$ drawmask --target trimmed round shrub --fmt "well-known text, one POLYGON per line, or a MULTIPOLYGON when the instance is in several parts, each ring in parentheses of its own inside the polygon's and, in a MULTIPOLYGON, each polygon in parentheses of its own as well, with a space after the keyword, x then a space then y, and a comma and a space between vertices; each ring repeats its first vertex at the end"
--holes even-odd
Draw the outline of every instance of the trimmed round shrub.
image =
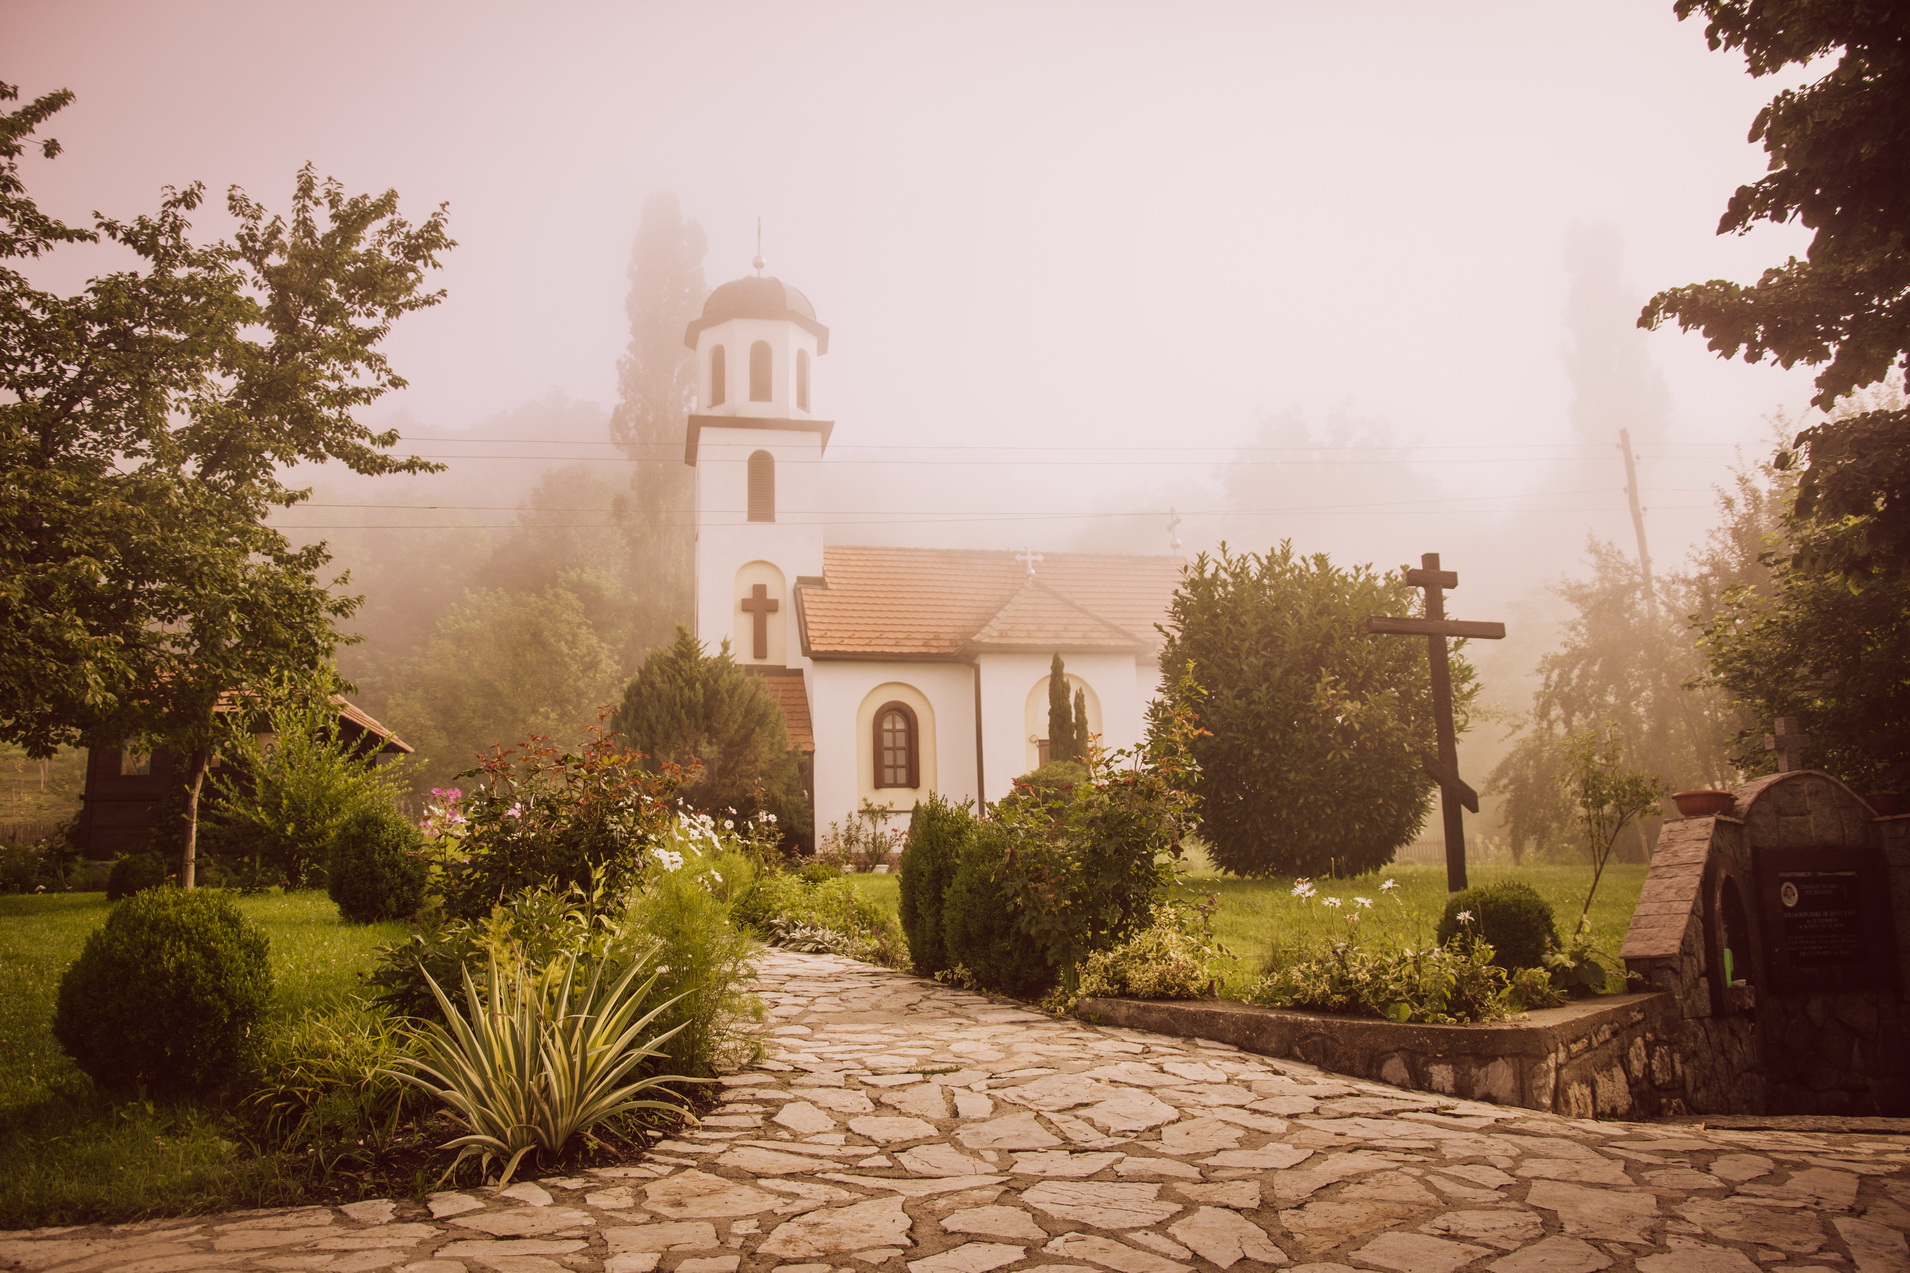
POLYGON ((236 1075, 248 1057, 272 992, 267 936, 226 898, 211 892, 150 889, 131 896, 113 909, 60 981, 54 1025, 55 1036, 74 1061, 105 1089, 127 1089, 141 1084, 155 1092, 194 1092, 215 1088, 236 1075))
POLYGON ((946 953, 944 938, 944 903, 974 821, 966 806, 953 804, 939 795, 932 795, 926 803, 917 806, 912 817, 908 838, 899 862, 899 910, 913 968, 920 975, 931 976, 948 968, 952 961, 946 953))
POLYGON ((349 816, 334 838, 328 866, 328 893, 348 922, 365 923, 404 918, 415 914, 423 904, 428 872, 422 853, 426 845, 422 833, 394 809, 368 806, 349 816))
POLYGON ((142 891, 166 886, 171 877, 170 864, 166 858, 154 851, 120 857, 113 862, 106 886, 107 900, 115 902, 142 891))
POLYGON ((1026 999, 1038 999, 1052 989, 1060 974, 1018 931, 1008 892, 1001 881, 1006 867, 1006 833, 991 824, 979 823, 965 847, 943 899, 944 956, 950 971, 963 972, 975 987, 1026 999))
POLYGON ((1559 945, 1552 906, 1527 884, 1511 881, 1469 888, 1451 896, 1435 932, 1441 945, 1453 943, 1462 933, 1482 939, 1494 948, 1493 964, 1508 970, 1542 966, 1544 956, 1559 945), (1470 914, 1470 921, 1460 921, 1460 914, 1470 914))

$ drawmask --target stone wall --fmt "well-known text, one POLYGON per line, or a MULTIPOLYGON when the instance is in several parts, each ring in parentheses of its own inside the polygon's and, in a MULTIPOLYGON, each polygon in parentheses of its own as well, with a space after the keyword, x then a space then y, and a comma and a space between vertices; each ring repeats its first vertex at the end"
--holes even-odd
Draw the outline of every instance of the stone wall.
POLYGON ((1090 1021, 1223 1042, 1263 1055, 1295 1059, 1338 1073, 1382 1081, 1407 1088, 1576 1116, 1650 1116, 1687 1110, 1687 1066, 1677 1047, 1681 1023, 1675 999, 1666 994, 1632 994, 1594 999, 1530 1013, 1517 1021, 1463 1026, 1415 1025, 1277 1009, 1217 1000, 1177 1001, 1089 998, 1078 1009, 1090 1021))

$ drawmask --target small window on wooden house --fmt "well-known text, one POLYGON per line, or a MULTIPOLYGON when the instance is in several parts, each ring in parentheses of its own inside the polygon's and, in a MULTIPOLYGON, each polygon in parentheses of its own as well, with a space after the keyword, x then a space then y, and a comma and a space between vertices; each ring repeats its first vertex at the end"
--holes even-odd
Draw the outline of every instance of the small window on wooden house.
POLYGON ((796 371, 795 392, 797 409, 807 412, 810 408, 810 392, 809 388, 810 360, 807 350, 798 350, 796 360, 796 371))
POLYGON ((727 376, 725 347, 721 345, 712 347, 710 362, 710 385, 708 405, 712 407, 723 405, 726 400, 726 380, 727 376))
POLYGON ((751 401, 767 402, 772 400, 771 379, 771 348, 767 342, 759 341, 751 345, 749 357, 749 395, 751 401))
POLYGON ((774 522, 776 518, 775 489, 775 459, 769 452, 758 450, 750 456, 747 463, 747 520, 751 522, 774 522))
POLYGON ((889 702, 875 713, 874 725, 875 787, 913 788, 919 786, 919 741, 916 715, 910 707, 900 702, 889 702))

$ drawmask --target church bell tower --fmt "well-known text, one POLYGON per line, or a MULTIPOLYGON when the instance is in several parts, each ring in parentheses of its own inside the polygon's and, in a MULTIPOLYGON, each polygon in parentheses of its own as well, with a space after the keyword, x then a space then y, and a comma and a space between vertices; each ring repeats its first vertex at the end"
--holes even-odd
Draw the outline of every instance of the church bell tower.
POLYGON ((755 275, 725 283, 711 292, 699 317, 686 329, 685 344, 695 351, 698 407, 688 418, 684 459, 695 471, 695 634, 712 650, 725 639, 739 664, 793 668, 802 659, 792 592, 798 580, 823 574, 819 465, 834 422, 816 417, 816 361, 827 351, 829 334, 802 292, 763 274, 759 256, 755 275))

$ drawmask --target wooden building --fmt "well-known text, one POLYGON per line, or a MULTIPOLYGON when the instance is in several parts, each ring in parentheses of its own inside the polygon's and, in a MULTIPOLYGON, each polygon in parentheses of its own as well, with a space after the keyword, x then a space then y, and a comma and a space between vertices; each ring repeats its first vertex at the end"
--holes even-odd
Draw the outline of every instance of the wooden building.
MULTIPOLYGON (((104 860, 144 850, 159 803, 185 785, 186 759, 162 749, 147 753, 125 748, 90 748, 75 846, 88 859, 104 860)), ((342 696, 335 695, 341 740, 373 756, 407 754, 414 749, 397 735, 342 696)))

